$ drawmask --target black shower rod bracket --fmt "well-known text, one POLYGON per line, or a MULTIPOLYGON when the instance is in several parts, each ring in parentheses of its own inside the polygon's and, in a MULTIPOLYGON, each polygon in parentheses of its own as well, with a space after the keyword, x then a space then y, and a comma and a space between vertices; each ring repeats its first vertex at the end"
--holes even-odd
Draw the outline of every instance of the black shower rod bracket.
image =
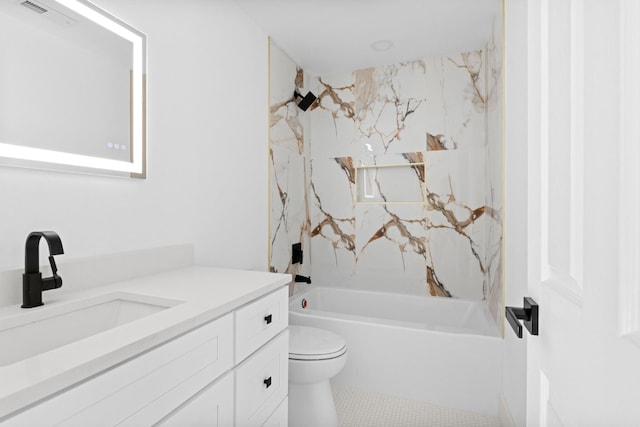
POLYGON ((522 323, 519 320, 523 320, 524 325, 531 335, 538 335, 539 329, 539 306, 531 297, 524 297, 524 308, 509 307, 505 307, 506 317, 509 323, 518 337, 522 339, 523 333, 522 323))

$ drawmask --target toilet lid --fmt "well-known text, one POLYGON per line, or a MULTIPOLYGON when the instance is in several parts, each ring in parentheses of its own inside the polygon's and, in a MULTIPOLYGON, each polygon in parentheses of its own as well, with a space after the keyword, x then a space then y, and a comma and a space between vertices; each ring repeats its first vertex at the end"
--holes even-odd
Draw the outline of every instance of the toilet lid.
POLYGON ((343 355, 346 351, 346 342, 341 336, 329 331, 317 328, 301 326, 292 326, 289 326, 289 341, 290 345, 289 350, 289 358, 296 360, 322 360, 335 358, 343 355))

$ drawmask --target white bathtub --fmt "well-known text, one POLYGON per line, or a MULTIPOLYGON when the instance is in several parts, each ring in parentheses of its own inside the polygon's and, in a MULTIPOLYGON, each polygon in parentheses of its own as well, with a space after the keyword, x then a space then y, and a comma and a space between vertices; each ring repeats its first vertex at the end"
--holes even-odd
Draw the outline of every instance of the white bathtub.
POLYGON ((345 289, 312 285, 308 290, 290 298, 290 324, 325 328, 345 337, 349 356, 345 368, 333 379, 332 383, 498 416, 501 387, 502 339, 485 303, 444 298, 415 296, 345 289))

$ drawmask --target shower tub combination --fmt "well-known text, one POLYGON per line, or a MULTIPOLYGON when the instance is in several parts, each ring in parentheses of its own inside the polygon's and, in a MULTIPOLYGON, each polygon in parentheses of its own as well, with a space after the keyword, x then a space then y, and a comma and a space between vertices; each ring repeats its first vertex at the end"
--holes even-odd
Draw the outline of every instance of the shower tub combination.
POLYGON ((416 296, 328 287, 320 287, 313 285, 309 289, 290 298, 289 316, 291 324, 318 327, 333 331, 344 337, 347 343, 348 360, 342 371, 332 379, 332 383, 440 405, 498 416, 501 387, 502 338, 499 331, 484 302, 445 298, 416 296))

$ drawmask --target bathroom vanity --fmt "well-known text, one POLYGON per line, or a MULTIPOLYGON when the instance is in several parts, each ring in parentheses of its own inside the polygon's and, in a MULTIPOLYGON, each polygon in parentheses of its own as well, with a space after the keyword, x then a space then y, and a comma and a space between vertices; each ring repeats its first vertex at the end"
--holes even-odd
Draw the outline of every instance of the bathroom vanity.
POLYGON ((198 267, 190 267, 71 294, 48 295, 44 306, 28 310, 12 307, 0 308, 0 338, 4 352, 5 340, 11 340, 19 350, 0 357, 0 426, 35 426, 54 425, 77 426, 206 425, 232 426, 287 426, 288 360, 288 275, 198 267), (50 325, 61 330, 38 333, 50 325))

